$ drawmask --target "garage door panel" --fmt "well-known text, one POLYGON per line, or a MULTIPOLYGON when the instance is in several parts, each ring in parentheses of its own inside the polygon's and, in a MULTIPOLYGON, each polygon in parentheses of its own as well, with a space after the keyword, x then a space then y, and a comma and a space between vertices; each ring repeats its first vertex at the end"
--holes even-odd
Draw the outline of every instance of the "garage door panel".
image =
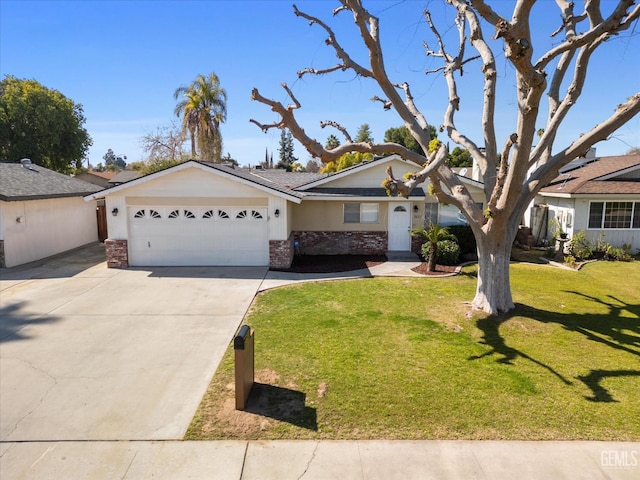
POLYGON ((186 266, 209 265, 256 265, 265 266, 269 264, 268 233, 265 207, 219 208, 203 207, 198 209, 191 207, 136 208, 132 207, 129 212, 129 227, 130 237, 129 244, 130 264, 134 266, 186 266), (150 211, 157 212, 155 216, 151 215, 150 211))

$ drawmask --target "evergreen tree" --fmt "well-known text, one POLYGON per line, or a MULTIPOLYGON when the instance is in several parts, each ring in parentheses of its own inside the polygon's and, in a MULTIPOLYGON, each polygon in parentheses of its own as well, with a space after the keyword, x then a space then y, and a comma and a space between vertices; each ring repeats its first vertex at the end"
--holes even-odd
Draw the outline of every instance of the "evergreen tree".
POLYGON ((357 133, 355 140, 357 143, 361 142, 373 144, 374 140, 371 133, 369 125, 365 123, 360 126, 357 133))
POLYGON ((295 163, 298 159, 294 155, 294 150, 293 137, 291 133, 288 129, 282 129, 280 139, 279 156, 280 160, 276 166, 276 168, 283 169, 291 171, 293 163, 295 163))

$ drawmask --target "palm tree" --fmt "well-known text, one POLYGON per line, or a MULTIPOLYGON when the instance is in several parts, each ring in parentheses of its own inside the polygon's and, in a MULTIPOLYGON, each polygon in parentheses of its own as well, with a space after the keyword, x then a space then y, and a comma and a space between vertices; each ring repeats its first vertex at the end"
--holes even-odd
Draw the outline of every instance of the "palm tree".
POLYGON ((198 75, 192 84, 186 87, 179 87, 174 93, 174 97, 177 101, 181 96, 182 98, 175 107, 175 116, 182 116, 182 134, 189 132, 191 143, 191 152, 194 159, 198 156, 196 150, 196 144, 201 158, 210 159, 217 162, 221 161, 222 147, 222 139, 220 129, 220 124, 226 122, 226 109, 227 95, 225 90, 220 85, 220 80, 214 72, 207 76, 198 75))
POLYGON ((447 240, 456 240, 456 237, 448 231, 447 227, 442 227, 438 224, 430 224, 429 229, 423 228, 413 230, 412 233, 421 237, 429 243, 429 251, 427 263, 427 271, 431 272, 435 271, 438 245, 437 247, 438 241, 447 240))

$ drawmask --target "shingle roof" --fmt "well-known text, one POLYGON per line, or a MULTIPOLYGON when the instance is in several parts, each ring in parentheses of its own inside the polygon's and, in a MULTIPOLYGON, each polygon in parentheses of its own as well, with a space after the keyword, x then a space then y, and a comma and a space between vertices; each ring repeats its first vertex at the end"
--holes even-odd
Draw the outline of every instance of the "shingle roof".
POLYGON ((640 179, 616 178, 616 174, 620 175, 636 168, 640 170, 640 155, 619 156, 603 157, 577 168, 563 172, 547 186, 541 189, 541 193, 551 194, 555 193, 572 194, 640 194, 640 179))
POLYGON ((120 184, 140 177, 143 175, 139 172, 134 170, 124 170, 119 172, 109 180, 109 184, 120 184))
POLYGON ((0 163, 0 200, 9 201, 35 200, 39 199, 82 196, 102 190, 102 187, 35 165, 24 166, 19 163, 0 163))
POLYGON ((299 186, 327 176, 329 174, 305 172, 288 172, 284 170, 251 170, 252 175, 256 176, 278 185, 284 188, 294 189, 299 186))
POLYGON ((107 171, 102 172, 94 171, 88 171, 87 174, 96 176, 105 179, 109 180, 115 177, 117 172, 107 171))
MULTIPOLYGON (((224 172, 228 174, 268 188, 273 190, 300 198, 303 196, 300 193, 295 191, 289 186, 282 185, 273 181, 268 180, 259 175, 255 175, 253 170, 241 168, 236 168, 221 164, 206 162, 197 162, 216 170, 224 172)), ((287 174, 291 175, 292 171, 287 174)))

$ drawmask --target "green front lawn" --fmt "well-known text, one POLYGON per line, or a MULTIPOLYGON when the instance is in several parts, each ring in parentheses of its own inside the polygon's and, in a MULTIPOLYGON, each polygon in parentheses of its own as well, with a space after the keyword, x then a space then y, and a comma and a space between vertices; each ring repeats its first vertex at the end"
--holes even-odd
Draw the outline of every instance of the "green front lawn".
POLYGON ((185 437, 191 439, 562 439, 640 440, 640 265, 636 263, 591 262, 578 272, 537 265, 514 264, 510 273, 517 310, 498 318, 469 312, 466 304, 474 295, 476 266, 463 268, 463 274, 448 278, 377 278, 294 285, 260 294, 245 321, 256 330, 256 385, 246 413, 234 410, 234 350, 230 346, 185 437))

